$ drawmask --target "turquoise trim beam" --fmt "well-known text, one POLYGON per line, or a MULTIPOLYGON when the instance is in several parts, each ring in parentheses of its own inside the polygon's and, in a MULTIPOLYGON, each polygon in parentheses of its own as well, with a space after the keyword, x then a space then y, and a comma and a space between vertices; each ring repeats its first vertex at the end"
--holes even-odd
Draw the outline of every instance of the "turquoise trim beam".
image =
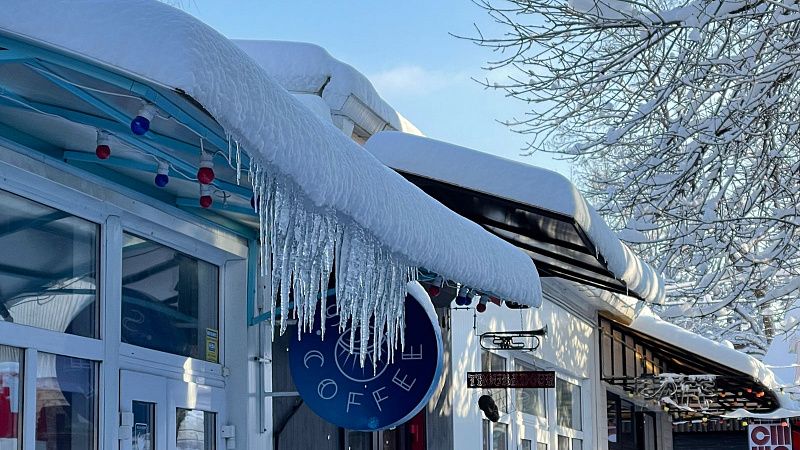
POLYGON ((197 208, 214 211, 226 211, 246 215, 253 217, 257 217, 257 215, 251 208, 228 204, 222 202, 216 199, 209 208, 203 208, 199 205, 198 198, 177 197, 176 200, 176 205, 185 208, 197 208))
POLYGON ((248 243, 247 268, 247 320, 249 327, 259 323, 255 321, 255 304, 257 296, 258 263, 259 257, 259 244, 257 240, 250 240, 248 243))
POLYGON ((177 206, 178 208, 191 214, 215 226, 223 228, 230 232, 249 240, 257 239, 258 233, 256 229, 247 226, 228 218, 215 213, 206 209, 200 208, 195 198, 195 206, 177 206))
MULTIPOLYGON (((100 160, 95 154, 75 151, 63 151, 63 159, 68 162, 77 161, 115 167, 131 169, 155 174, 157 168, 157 164, 125 159, 113 156, 106 160, 100 160)), ((170 175, 178 175, 176 171, 171 170, 170 175)))

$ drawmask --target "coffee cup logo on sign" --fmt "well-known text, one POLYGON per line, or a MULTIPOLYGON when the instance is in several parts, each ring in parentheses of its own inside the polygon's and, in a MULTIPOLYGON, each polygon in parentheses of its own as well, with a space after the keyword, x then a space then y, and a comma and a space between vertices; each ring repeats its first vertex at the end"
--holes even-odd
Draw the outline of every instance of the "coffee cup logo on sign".
POLYGON ((413 417, 425 406, 432 395, 442 370, 442 339, 438 321, 429 300, 424 304, 409 294, 405 301, 405 344, 403 348, 394 349, 394 362, 388 363, 388 345, 384 342, 380 361, 372 361, 374 338, 371 334, 366 344, 361 342, 360 336, 355 335, 353 353, 350 352, 350 329, 339 332, 339 322, 334 300, 329 298, 326 320, 325 340, 321 339, 320 324, 297 340, 296 335, 290 342, 289 356, 291 373, 298 392, 312 411, 330 423, 351 430, 374 431, 398 426, 413 417), (360 363, 359 352, 362 345, 367 345, 367 358, 363 367, 360 363))

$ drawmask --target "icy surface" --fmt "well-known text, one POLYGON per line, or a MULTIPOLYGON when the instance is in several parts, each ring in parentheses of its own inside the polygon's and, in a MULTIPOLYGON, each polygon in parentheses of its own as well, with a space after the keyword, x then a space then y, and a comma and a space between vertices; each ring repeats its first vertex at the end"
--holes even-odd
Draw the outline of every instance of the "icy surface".
POLYGON ((310 43, 255 40, 232 40, 251 57, 274 79, 282 86, 292 92, 321 95, 332 110, 342 110, 349 96, 354 96, 396 130, 417 135, 422 134, 419 130, 381 98, 369 80, 357 70, 333 57, 323 48, 310 43))
POLYGON ((525 254, 444 207, 378 161, 334 127, 319 118, 282 88, 239 48, 217 32, 183 12, 153 0, 5 0, 0 21, 0 32, 27 39, 166 87, 180 89, 202 104, 219 122, 240 149, 253 157, 252 180, 261 218, 262 268, 274 280, 265 293, 276 306, 287 308, 289 287, 299 296, 293 308, 306 326, 315 314, 319 287, 325 283, 335 256, 342 320, 353 319, 355 332, 372 317, 386 328, 386 337, 395 341, 408 281, 413 280, 419 266, 469 286, 505 298, 532 305, 538 305, 541 294, 537 271, 525 254))
POLYGON ((695 354, 753 377, 766 387, 775 392, 782 408, 800 409, 800 406, 787 395, 779 392, 783 384, 769 368, 755 358, 751 356, 733 349, 721 343, 716 342, 689 331, 683 328, 665 321, 660 318, 644 305, 629 326, 633 329, 660 340, 666 342, 691 354, 695 354))
POLYGON ((396 132, 382 132, 370 137, 365 146, 373 155, 390 167, 410 173, 447 182, 456 185, 573 217, 585 232, 606 261, 611 272, 619 279, 625 282, 629 289, 649 301, 661 301, 665 293, 663 280, 650 266, 635 255, 605 223, 570 181, 557 173, 440 141, 396 132))

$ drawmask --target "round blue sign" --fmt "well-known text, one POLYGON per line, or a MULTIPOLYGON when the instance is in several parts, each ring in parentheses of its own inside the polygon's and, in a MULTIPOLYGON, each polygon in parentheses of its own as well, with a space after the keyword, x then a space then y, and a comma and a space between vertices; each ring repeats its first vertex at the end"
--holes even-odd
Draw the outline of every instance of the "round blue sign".
POLYGON ((442 336, 432 304, 425 305, 409 294, 405 301, 405 348, 394 350, 394 362, 388 363, 388 350, 385 342, 381 359, 375 367, 372 358, 373 337, 369 340, 365 365, 361 367, 359 353, 361 343, 356 335, 354 352, 350 354, 350 331, 338 332, 339 323, 334 302, 329 302, 324 341, 322 341, 319 322, 311 333, 305 333, 299 341, 296 336, 291 340, 289 357, 292 376, 298 392, 308 406, 320 417, 333 424, 351 430, 372 431, 390 428, 402 424, 418 413, 428 402, 434 391, 442 369, 442 336))

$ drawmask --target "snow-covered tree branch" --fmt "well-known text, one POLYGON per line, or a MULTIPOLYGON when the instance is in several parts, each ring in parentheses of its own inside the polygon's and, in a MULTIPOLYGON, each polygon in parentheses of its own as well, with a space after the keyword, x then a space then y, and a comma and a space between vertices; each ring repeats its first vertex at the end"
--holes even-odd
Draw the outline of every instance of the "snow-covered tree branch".
POLYGON ((754 353, 763 353, 783 312, 793 305, 800 287, 800 261, 797 207, 800 197, 800 3, 778 0, 569 0, 475 0, 508 31, 502 36, 477 35, 473 40, 500 55, 488 69, 513 69, 506 82, 485 82, 530 105, 530 113, 507 124, 530 138, 530 151, 551 151, 576 162, 586 194, 621 235, 666 275, 670 287, 669 300, 662 310, 663 316, 706 335, 722 333, 738 347, 754 353))

